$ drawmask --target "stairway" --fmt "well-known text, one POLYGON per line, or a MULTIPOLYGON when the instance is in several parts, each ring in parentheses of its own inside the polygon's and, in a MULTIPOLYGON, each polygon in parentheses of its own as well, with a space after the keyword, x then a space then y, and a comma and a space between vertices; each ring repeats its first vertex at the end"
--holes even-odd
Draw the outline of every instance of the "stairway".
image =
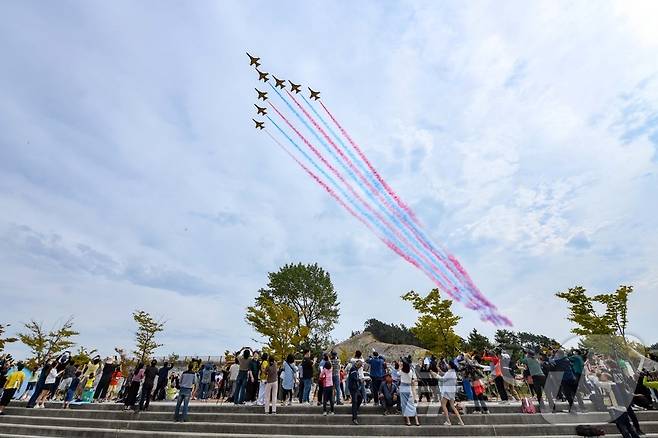
MULTIPOLYGON (((523 437, 535 436, 556 437, 573 437, 576 424, 600 424, 611 437, 617 434, 616 427, 607 423, 608 413, 533 415, 521 414, 519 405, 491 406, 492 415, 466 414, 464 418, 465 426, 443 426, 444 418, 438 414, 438 405, 419 405, 421 427, 406 427, 400 415, 383 416, 378 408, 366 405, 360 409, 359 426, 351 425, 350 406, 336 406, 336 416, 323 416, 319 407, 294 405, 289 407, 279 407, 276 415, 265 415, 261 407, 250 406, 218 405, 213 402, 191 402, 188 423, 172 422, 174 406, 171 402, 153 403, 148 412, 135 413, 122 411, 123 406, 119 404, 89 404, 73 406, 67 410, 62 410, 59 403, 51 403, 44 409, 26 409, 23 402, 12 403, 0 419, 0 437, 26 438, 31 437, 109 438, 122 437, 164 438, 183 437, 207 438, 214 437, 305 437, 356 436, 360 437, 407 436, 481 437, 486 436, 523 437)), ((649 437, 658 437, 658 411, 637 412, 642 426, 649 437)))

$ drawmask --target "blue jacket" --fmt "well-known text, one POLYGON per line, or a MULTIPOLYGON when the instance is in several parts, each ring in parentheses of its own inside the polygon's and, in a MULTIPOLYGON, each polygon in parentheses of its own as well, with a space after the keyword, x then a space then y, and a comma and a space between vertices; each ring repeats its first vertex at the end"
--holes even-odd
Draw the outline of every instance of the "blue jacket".
POLYGON ((385 360, 380 356, 376 356, 368 359, 366 361, 370 366, 370 376, 373 378, 383 378, 384 374, 384 366, 385 360))

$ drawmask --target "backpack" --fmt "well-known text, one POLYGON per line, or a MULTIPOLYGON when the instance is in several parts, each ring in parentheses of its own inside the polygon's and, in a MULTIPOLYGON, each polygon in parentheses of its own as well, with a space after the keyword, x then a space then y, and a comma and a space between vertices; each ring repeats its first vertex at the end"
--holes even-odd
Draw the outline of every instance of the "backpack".
POLYGON ((575 427, 575 431, 578 436, 589 437, 594 437, 605 436, 605 431, 601 427, 588 425, 579 425, 575 427))
POLYGON ((521 402, 521 407, 522 413, 527 414, 535 414, 536 412, 535 406, 533 402, 527 397, 524 397, 521 402))

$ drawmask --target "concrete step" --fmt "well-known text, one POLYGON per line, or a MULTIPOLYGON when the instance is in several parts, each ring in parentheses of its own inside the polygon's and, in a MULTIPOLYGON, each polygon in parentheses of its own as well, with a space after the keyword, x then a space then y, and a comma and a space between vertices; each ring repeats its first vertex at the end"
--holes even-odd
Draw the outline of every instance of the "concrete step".
MULTIPOLYGON (((41 426, 5 423, 0 423, 0 437, 5 438, 65 438, 173 438, 177 437, 184 438, 216 438, 233 437, 237 435, 221 433, 201 434, 193 432, 176 432, 160 431, 156 432, 112 429, 80 428, 69 428, 54 426, 41 426)), ((298 438, 300 435, 278 435, 268 434, 267 438, 298 438)), ((576 438, 576 435, 543 435, 544 438, 576 438)), ((239 438, 263 438, 262 434, 240 434, 239 438)), ((337 435, 312 435, 304 434, 304 438, 324 438, 337 435)), ((526 438, 528 435, 506 436, 506 438, 526 438)), ((375 438, 381 435, 361 435, 361 438, 375 438)), ((658 434, 647 434, 645 438, 658 438, 658 434)), ((619 434, 609 434, 605 437, 614 438, 620 438, 619 434)), ((390 437, 406 437, 410 434, 390 435, 390 437)), ((459 438, 456 436, 447 434, 441 436, 448 438, 459 438)), ((488 437, 494 435, 471 435, 475 437, 488 437)), ((416 428, 408 428, 414 430, 416 428)))
MULTIPOLYGON (((233 412, 262 413, 264 408, 259 406, 239 405, 228 403, 218 404, 213 401, 205 402, 193 400, 190 404, 192 410, 196 412, 233 412)), ((494 402, 487 405, 492 413, 521 413, 521 405, 517 401, 504 406, 494 402)), ((276 409, 293 414, 305 414, 322 408, 315 405, 300 405, 296 403, 291 406, 280 406, 276 409)), ((84 403, 71 405, 72 407, 115 410, 123 410, 123 403, 84 403)), ((419 415, 435 414, 441 410, 440 403, 419 403, 418 408, 419 415)), ((149 410, 153 412, 170 412, 176 402, 155 402, 151 403, 149 410)), ((361 406, 360 412, 367 413, 371 410, 375 412, 381 412, 379 407, 370 404, 361 406)), ((345 413, 351 412, 351 407, 348 403, 343 405, 335 407, 336 412, 345 413)), ((474 412, 472 403, 461 403, 468 413, 474 412)), ((567 409, 567 403, 557 403, 558 412, 567 409)), ((61 402, 48 402, 47 407, 61 407, 61 402)), ((25 406, 26 402, 12 402, 11 406, 25 406)), ((585 403, 586 407, 591 410, 591 403, 585 403)))
MULTIPOLYGON (((80 428, 91 429, 112 429, 122 432, 128 430, 158 432, 168 431, 173 432, 193 432, 203 434, 214 434, 221 433, 239 435, 250 433, 269 435, 296 435, 371 436, 426 436, 443 435, 466 436, 525 436, 570 435, 574 433, 574 424, 521 424, 446 426, 431 424, 420 427, 407 427, 401 424, 395 425, 367 425, 356 426, 349 424, 330 424, 325 417, 318 418, 313 424, 283 424, 209 423, 199 422, 175 423, 170 421, 116 420, 38 416, 17 416, 8 414, 0 417, 0 423, 40 426, 61 427, 72 429, 80 428)), ((658 421, 645 421, 642 425, 646 433, 658 433, 658 421)), ((606 433, 612 434, 616 432, 615 425, 601 424, 606 433)))
MULTIPOLYGON (((189 415, 189 420, 193 422, 216 423, 243 423, 254 424, 258 423, 297 424, 345 424, 350 422, 350 414, 340 413, 336 415, 324 417, 318 409, 303 415, 287 413, 285 409, 279 409, 276 417, 265 415, 262 411, 258 413, 238 412, 239 413, 226 412, 198 413, 192 410, 189 415)), ((135 420, 146 421, 170 421, 173 414, 173 405, 169 412, 153 412, 149 411, 137 413, 113 410, 85 408, 61 409, 30 409, 11 406, 6 411, 8 415, 71 418, 118 420, 131 421, 135 420)), ((463 416, 464 422, 469 425, 537 424, 558 423, 578 424, 601 423, 607 422, 609 418, 608 413, 587 413, 575 415, 566 414, 530 415, 501 413, 488 415, 468 414, 463 416)), ((374 412, 360 415, 360 422, 365 425, 397 425, 403 421, 400 415, 391 415, 385 416, 374 412)), ((441 415, 420 416, 424 424, 442 425, 445 418, 441 415)), ((637 414, 641 421, 658 421, 658 411, 645 411, 637 414)))

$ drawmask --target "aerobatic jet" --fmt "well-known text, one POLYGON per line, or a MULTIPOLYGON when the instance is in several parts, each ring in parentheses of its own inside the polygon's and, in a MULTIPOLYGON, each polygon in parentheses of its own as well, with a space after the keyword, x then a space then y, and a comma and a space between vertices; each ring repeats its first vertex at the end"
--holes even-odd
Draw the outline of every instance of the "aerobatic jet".
POLYGON ((256 68, 260 66, 260 63, 258 62, 260 58, 251 56, 247 51, 246 53, 250 59, 250 66, 255 64, 256 68))
POLYGON ((255 104, 254 105, 257 109, 257 114, 260 115, 266 115, 267 113, 267 109, 265 107, 261 107, 255 104))
POLYGON ((259 75, 259 80, 263 80, 261 81, 266 82, 268 81, 268 73, 264 72, 259 71, 261 70, 256 69, 259 75))
POLYGON ((316 100, 316 102, 319 98, 320 92, 312 90, 309 86, 310 96, 310 98, 316 100))
POLYGON ((291 90, 296 93, 299 93, 301 91, 300 88, 301 85, 294 84, 293 82, 289 80, 288 82, 289 82, 291 86, 291 90))
POLYGON ((251 119, 254 121, 255 125, 255 129, 259 129, 262 130, 264 127, 264 122, 260 122, 255 120, 256 119, 251 119))
POLYGON ((267 100, 267 92, 264 92, 259 90, 255 88, 258 94, 258 99, 263 100, 263 101, 267 100))
POLYGON ((276 78, 273 74, 273 77, 276 83, 275 86, 280 88, 283 89, 285 88, 285 80, 276 78))

